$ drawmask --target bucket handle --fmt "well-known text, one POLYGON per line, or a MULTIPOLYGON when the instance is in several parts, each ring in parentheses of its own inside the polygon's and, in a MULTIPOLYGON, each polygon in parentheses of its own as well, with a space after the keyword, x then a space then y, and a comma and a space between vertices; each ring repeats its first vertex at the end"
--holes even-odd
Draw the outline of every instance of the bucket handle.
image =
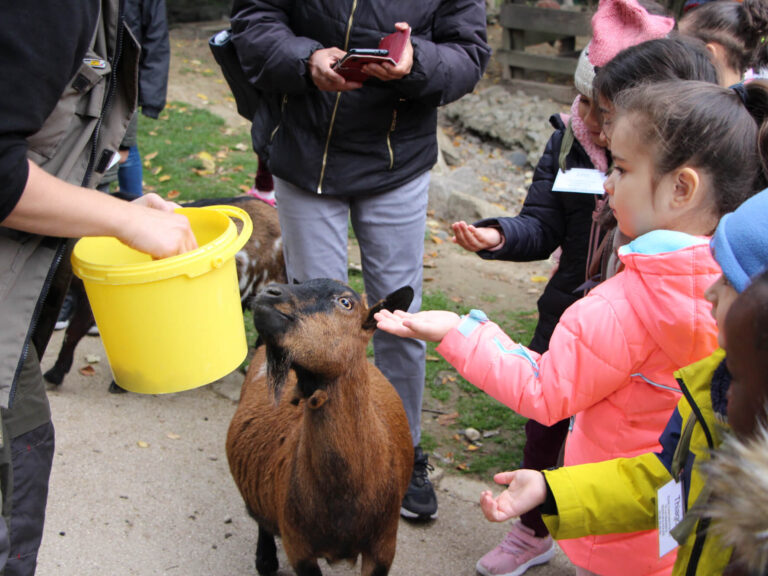
POLYGON ((241 221, 243 225, 238 237, 213 261, 212 265, 216 268, 220 267, 237 253, 247 242, 250 238, 253 230, 253 224, 250 217, 247 212, 235 206, 227 205, 213 205, 206 208, 223 214, 229 217, 237 219, 241 221))

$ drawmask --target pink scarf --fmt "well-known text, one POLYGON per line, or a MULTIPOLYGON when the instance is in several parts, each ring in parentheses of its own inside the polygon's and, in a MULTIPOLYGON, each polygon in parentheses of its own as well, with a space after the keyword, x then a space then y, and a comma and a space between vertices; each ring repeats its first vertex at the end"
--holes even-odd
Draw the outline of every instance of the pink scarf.
POLYGON ((606 172, 608 168, 608 161, 605 148, 599 147, 592 141, 588 130, 583 121, 578 114, 579 96, 577 96, 573 103, 570 111, 570 115, 560 114, 566 126, 570 120, 575 139, 579 142, 588 155, 595 168, 602 172, 606 172))

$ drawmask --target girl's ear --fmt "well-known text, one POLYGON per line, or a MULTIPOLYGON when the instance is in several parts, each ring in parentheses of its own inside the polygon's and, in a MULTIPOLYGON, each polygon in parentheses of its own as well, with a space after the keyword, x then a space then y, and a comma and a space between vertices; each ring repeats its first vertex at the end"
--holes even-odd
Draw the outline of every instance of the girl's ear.
POLYGON ((678 207, 683 207, 691 204, 694 199, 698 199, 698 195, 702 192, 701 183, 701 178, 697 170, 689 166, 685 166, 676 172, 674 180, 674 190, 672 200, 673 206, 678 207))

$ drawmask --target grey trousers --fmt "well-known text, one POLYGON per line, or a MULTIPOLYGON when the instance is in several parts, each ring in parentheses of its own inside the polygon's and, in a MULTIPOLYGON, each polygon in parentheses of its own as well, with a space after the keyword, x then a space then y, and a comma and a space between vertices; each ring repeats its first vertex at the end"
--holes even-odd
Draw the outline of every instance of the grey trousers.
MULTIPOLYGON (((370 305, 404 285, 412 286, 415 294, 409 311, 418 311, 421 305, 423 272, 423 258, 429 179, 428 171, 405 185, 385 193, 365 197, 320 195, 302 190, 275 176, 275 191, 289 282, 325 277, 347 282, 348 259, 347 246, 350 221, 360 246, 365 290, 370 305)), ((373 339, 375 364, 391 382, 401 398, 408 418, 414 446, 421 441, 421 409, 424 385, 426 348, 424 341, 401 338, 377 331, 373 339)))

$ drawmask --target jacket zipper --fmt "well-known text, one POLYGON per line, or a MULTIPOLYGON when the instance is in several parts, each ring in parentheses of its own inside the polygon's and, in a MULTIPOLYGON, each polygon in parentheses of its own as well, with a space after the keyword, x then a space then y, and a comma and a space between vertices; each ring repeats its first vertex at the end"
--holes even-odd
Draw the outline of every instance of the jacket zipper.
MULTIPOLYGON (((690 555, 686 572, 686 576, 696 576, 697 569, 705 543, 706 538, 706 534, 710 524, 710 519, 705 517, 700 520, 697 524, 695 541, 690 555)), ((692 410, 699 421, 706 438, 710 451, 714 449, 714 442, 710 431, 704 419, 700 409, 694 401, 693 397, 680 377, 678 381, 681 390, 685 396, 692 410)))
MULTIPOLYGON (((97 152, 97 144, 99 140, 100 132, 105 116, 110 110, 117 87, 117 74, 122 51, 124 31, 123 12, 124 4, 123 0, 119 1, 117 36, 117 43, 112 63, 112 69, 110 75, 110 84, 108 93, 95 128, 92 135, 92 146, 89 160, 82 186, 87 186, 93 171, 97 152)), ((109 23, 104 22, 102 17, 102 24, 107 28, 109 23)))
POLYGON ((392 170, 394 163, 394 154, 391 143, 391 135, 394 131, 396 127, 397 119, 397 109, 393 109, 392 118, 391 124, 386 137, 386 142, 390 159, 388 170, 392 170))
MULTIPOLYGON (((317 194, 322 194, 322 187, 327 161, 328 152, 336 115, 342 93, 343 92, 338 92, 335 101, 327 136, 322 159, 321 170, 318 185, 316 190, 317 194)), ((343 50, 348 51, 349 39, 352 25, 357 5, 357 0, 353 0, 352 9, 348 21, 348 23, 343 50)))
MULTIPOLYGON (((284 93, 281 104, 280 113, 281 118, 282 118, 287 103, 288 95, 284 93)), ((270 134, 270 139, 269 137, 270 144, 280 127, 282 122, 278 122, 278 123, 275 127, 270 134)))

